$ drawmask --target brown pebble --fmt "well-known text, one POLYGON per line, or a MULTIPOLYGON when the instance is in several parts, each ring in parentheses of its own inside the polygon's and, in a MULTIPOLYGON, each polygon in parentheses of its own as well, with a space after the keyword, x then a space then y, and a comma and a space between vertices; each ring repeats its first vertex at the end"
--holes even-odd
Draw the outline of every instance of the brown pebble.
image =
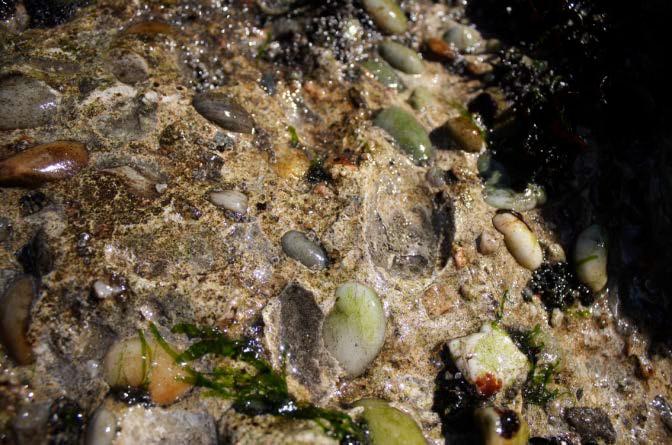
POLYGON ((452 61, 456 59, 457 53, 455 49, 450 46, 447 42, 440 38, 433 37, 426 40, 426 46, 430 53, 437 58, 444 61, 452 61))
POLYGON ((34 361, 32 350, 31 346, 26 337, 29 325, 30 311, 32 304, 37 292, 37 287, 34 279, 29 275, 19 275, 9 286, 0 299, 0 338, 8 353, 19 365, 28 365, 34 361))
POLYGON ((0 186, 12 186, 35 187, 47 182, 53 182, 73 176, 88 164, 89 157, 85 145, 75 141, 57 141, 52 143, 44 144, 33 147, 0 161, 0 186))
POLYGON ((453 249, 453 260, 456 268, 459 269, 463 268, 467 263, 468 262, 466 254, 463 248, 459 247, 453 249))
POLYGON ((451 298, 448 289, 442 286, 434 285, 428 287, 422 295, 421 299, 428 316, 433 319, 442 315, 450 311, 451 309, 455 309, 455 298, 451 298))
POLYGON ((489 63, 476 60, 468 62, 466 66, 466 71, 475 76, 481 76, 493 72, 493 66, 489 63))
POLYGON ((462 115, 448 120, 444 125, 444 127, 462 150, 469 152, 478 152, 482 150, 487 146, 478 126, 474 123, 470 117, 462 115))

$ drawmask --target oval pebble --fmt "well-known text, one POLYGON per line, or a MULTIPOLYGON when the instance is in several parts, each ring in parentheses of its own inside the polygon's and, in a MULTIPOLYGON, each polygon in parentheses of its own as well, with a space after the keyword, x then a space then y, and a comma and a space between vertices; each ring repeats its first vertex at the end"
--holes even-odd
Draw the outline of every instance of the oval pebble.
POLYGON ((102 406, 97 409, 88 423, 86 434, 85 445, 112 445, 116 433, 117 423, 117 419, 114 413, 102 406))
POLYGON ((244 216, 247 211, 248 201, 247 195, 235 190, 228 190, 224 191, 210 192, 210 201, 216 206, 244 216))
POLYGON ((383 129, 394 138, 402 150, 406 152, 416 164, 420 164, 428 160, 433 153, 433 148, 427 132, 411 114, 399 107, 393 106, 380 112, 374 120, 374 124, 383 129))
POLYGON ((378 399, 363 399, 354 403, 354 407, 363 407, 364 411, 362 415, 369 432, 372 445, 423 445, 427 444, 420 428, 413 418, 404 412, 389 405, 386 401, 378 399))
POLYGON ((484 44, 481 34, 476 29, 456 23, 444 33, 443 38, 445 41, 452 45, 461 52, 477 52, 483 48, 484 44))
POLYGON ((16 186, 35 187, 47 182, 57 181, 74 175, 88 164, 89 156, 84 144, 71 141, 58 141, 52 143, 44 144, 33 147, 0 161, 0 185, 7 186, 16 186))
POLYGON ((241 133, 251 133, 254 127, 254 121, 247 111, 233 99, 220 92, 206 92, 195 95, 192 102, 194 107, 202 116, 226 130, 241 133))
POLYGON ((392 66, 403 72, 410 74, 419 74, 423 72, 424 68, 422 60, 418 53, 407 47, 391 40, 386 40, 379 45, 378 50, 381 56, 392 66))
POLYGON ((325 319, 323 327, 323 336, 325 347, 337 360, 346 372, 353 377, 361 375, 378 354, 383 345, 385 336, 386 321, 381 301, 375 291, 367 286, 356 282, 349 282, 340 286, 336 291, 336 301, 332 310, 325 319))
POLYGON ((112 64, 112 72, 121 82, 132 85, 147 80, 149 73, 149 67, 147 61, 141 56, 132 52, 128 52, 115 59, 112 64))
POLYGON ((580 233, 577 239, 574 251, 574 262, 576 266, 577 275, 580 281, 587 286, 594 292, 598 292, 606 286, 608 277, 607 274, 607 238, 606 233, 603 228, 598 225, 592 225, 580 233))
POLYGON ((460 149, 469 152, 479 152, 486 148, 486 143, 480 129, 473 121, 470 116, 465 116, 463 115, 447 120, 443 126, 454 141, 458 144, 460 149))
POLYGON ((282 237, 281 242, 283 250, 289 257, 295 259, 305 266, 312 269, 323 269, 327 267, 328 263, 328 258, 324 249, 315 242, 311 240, 304 234, 298 231, 292 230, 285 233, 282 237))
POLYGON ((37 293, 37 286, 34 278, 28 275, 21 275, 12 282, 0 299, 0 338, 8 353, 19 365, 28 365, 34 361, 32 348, 26 337, 29 325, 30 311, 33 301, 37 293))
POLYGON ((401 79, 391 66, 383 60, 375 58, 373 59, 368 59, 360 65, 380 83, 387 88, 392 88, 402 92, 405 88, 401 79))
POLYGON ((543 255, 541 247, 535 235, 529 228, 526 223, 515 215, 509 212, 502 212, 495 215, 492 220, 494 226, 499 232, 503 234, 506 247, 520 265, 530 270, 535 270, 540 266, 543 260, 543 255))
POLYGON ((419 86, 414 89, 411 95, 408 100, 408 102, 415 110, 420 111, 430 108, 434 103, 434 97, 432 93, 427 87, 419 86))
POLYGON ((388 34, 398 34, 406 32, 408 28, 408 22, 406 17, 395 0, 363 0, 363 5, 368 14, 371 16, 375 24, 384 32, 388 34))
POLYGON ((45 83, 36 79, 19 74, 11 74, 0 78, 0 130, 7 130, 31 128, 42 126, 50 123, 55 115, 60 103, 61 95, 45 83))

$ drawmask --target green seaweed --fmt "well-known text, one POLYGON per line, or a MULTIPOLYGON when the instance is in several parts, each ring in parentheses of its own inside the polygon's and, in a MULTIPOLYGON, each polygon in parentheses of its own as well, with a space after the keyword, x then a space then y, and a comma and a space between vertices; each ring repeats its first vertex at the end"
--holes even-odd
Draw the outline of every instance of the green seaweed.
POLYGON ((508 301, 509 294, 509 290, 507 289, 504 293, 501 300, 497 311, 495 315, 495 323, 499 323, 503 318, 505 313, 505 306, 507 299, 508 301))
POLYGON ((300 142, 297 131, 296 130, 293 126, 288 126, 288 131, 290 135, 290 143, 292 147, 296 147, 298 146, 300 142))
POLYGON ((206 389, 206 396, 220 397, 233 400, 233 406, 237 411, 250 415, 268 414, 293 419, 311 420, 318 424, 329 436, 347 443, 365 443, 366 436, 361 426, 348 415, 341 411, 321 408, 310 404, 297 401, 289 392, 285 376, 273 370, 272 366, 264 359, 260 348, 254 341, 232 339, 215 329, 182 323, 173 327, 170 332, 184 334, 191 340, 196 340, 183 352, 179 354, 165 341, 154 324, 150 324, 150 329, 158 344, 179 363, 183 365, 188 377, 186 378, 192 385, 206 389), (186 364, 208 355, 235 360, 235 365, 214 368, 209 372, 199 372, 186 364))
POLYGON ((523 395, 526 401, 535 405, 544 406, 556 398, 560 392, 558 389, 549 389, 548 385, 553 382, 558 366, 558 361, 548 364, 534 364, 528 375, 527 381, 523 390, 523 395))

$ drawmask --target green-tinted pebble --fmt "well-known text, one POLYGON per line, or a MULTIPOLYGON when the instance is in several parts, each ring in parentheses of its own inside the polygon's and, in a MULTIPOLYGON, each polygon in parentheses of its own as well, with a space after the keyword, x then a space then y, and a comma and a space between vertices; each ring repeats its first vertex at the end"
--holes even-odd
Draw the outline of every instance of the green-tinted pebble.
POLYGON ((429 108, 433 105, 434 101, 434 96, 428 88, 421 86, 415 88, 409 98, 408 103, 416 110, 420 111, 429 108))
POLYGON ((362 63, 361 67, 372 74, 377 81, 386 87, 396 89, 402 92, 405 88, 400 78, 391 66, 383 60, 375 58, 376 59, 370 59, 362 63))
POLYGON ((363 0, 363 5, 366 10, 371 16, 376 25, 384 32, 390 34, 398 34, 406 32, 408 25, 406 17, 403 12, 399 7, 395 0, 363 0))
POLYGON ((386 40, 380 44, 378 49, 381 56, 392 66, 408 74, 419 74, 423 72, 424 68, 422 60, 418 53, 407 47, 391 40, 386 40))
POLYGON ((411 114, 399 107, 393 106, 380 112, 374 120, 374 124, 383 129, 393 137, 399 145, 410 157, 417 164, 427 161, 433 153, 433 148, 427 132, 411 114))
POLYGON ((353 405, 364 408, 363 417, 369 430, 372 445, 425 445, 426 443, 421 430, 418 425, 410 416, 399 410, 391 406, 385 401, 377 399, 362 399, 353 405))

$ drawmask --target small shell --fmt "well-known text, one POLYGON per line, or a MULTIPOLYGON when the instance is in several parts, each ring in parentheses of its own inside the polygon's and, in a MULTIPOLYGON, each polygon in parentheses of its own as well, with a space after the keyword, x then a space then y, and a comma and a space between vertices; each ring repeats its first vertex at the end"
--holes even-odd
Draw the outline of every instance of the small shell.
POLYGON ((336 291, 336 301, 332 310, 325 319, 323 327, 323 335, 325 347, 334 356, 349 375, 354 377, 362 374, 378 354, 384 342, 385 335, 386 321, 381 301, 375 291, 367 286, 354 282, 349 282, 340 286, 336 291))
POLYGON ((219 191, 210 193, 210 201, 218 207, 243 215, 247 212, 248 200, 246 195, 238 191, 232 190, 228 190, 226 191, 219 191))
POLYGON ((534 270, 540 266, 543 260, 542 250, 536 236, 522 220, 514 214, 507 212, 502 212, 495 215, 492 220, 494 226, 498 231, 504 235, 504 240, 508 250, 520 265, 530 270, 534 270))
POLYGON ((404 412, 389 405, 386 401, 378 399, 363 399, 354 403, 354 407, 363 407, 364 409, 362 416, 368 428, 372 445, 424 445, 427 443, 420 428, 413 418, 404 412))
POLYGON ((580 281, 590 288, 594 292, 598 292, 605 287, 608 279, 607 272, 607 238, 604 229, 598 225, 592 225, 579 234, 576 243, 574 254, 574 259, 577 275, 580 281))
POLYGON ((485 445, 527 445, 529 436, 529 428, 523 416, 510 409, 502 409, 494 407, 484 407, 476 410, 475 415, 478 424, 481 430, 485 445))

